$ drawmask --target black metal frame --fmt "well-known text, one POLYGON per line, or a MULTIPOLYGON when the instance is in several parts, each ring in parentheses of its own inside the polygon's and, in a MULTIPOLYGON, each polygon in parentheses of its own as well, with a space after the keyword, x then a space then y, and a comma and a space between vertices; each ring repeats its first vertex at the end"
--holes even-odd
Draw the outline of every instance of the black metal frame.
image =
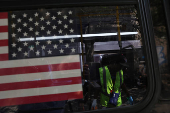
POLYGON ((161 84, 160 79, 158 62, 156 49, 154 37, 153 27, 152 22, 148 0, 100 0, 96 0, 90 1, 92 0, 87 0, 83 2, 76 0, 71 0, 73 1, 68 0, 64 0, 58 1, 54 0, 44 1, 36 0, 23 1, 17 0, 7 1, 8 0, 1 2, 0 7, 0 11, 8 11, 21 10, 36 9, 40 8, 61 7, 77 7, 83 6, 112 5, 131 5, 133 4, 137 6, 139 14, 139 17, 143 40, 143 46, 146 54, 145 54, 147 70, 148 77, 149 81, 148 83, 147 94, 144 100, 139 103, 132 106, 115 108, 111 108, 99 110, 89 111, 87 112, 95 112, 99 113, 107 112, 132 113, 136 113, 145 112, 153 107, 153 106, 156 102, 160 94, 161 84))
POLYGON ((170 45, 170 20, 169 22, 170 18, 170 1, 168 0, 163 0, 164 7, 166 20, 167 25, 168 39, 170 45))
POLYGON ((76 0, 2 0, 0 6, 0 11, 7 11, 14 10, 12 11, 21 9, 24 10, 33 9, 42 8, 46 8, 57 7, 55 8, 62 7, 74 7, 79 6, 77 7, 86 6, 102 5, 106 4, 105 5, 115 4, 118 5, 122 5, 122 3, 127 5, 128 4, 136 4, 137 2, 137 0, 104 0, 106 1, 100 0, 92 0, 94 1, 88 0, 84 1, 76 0))

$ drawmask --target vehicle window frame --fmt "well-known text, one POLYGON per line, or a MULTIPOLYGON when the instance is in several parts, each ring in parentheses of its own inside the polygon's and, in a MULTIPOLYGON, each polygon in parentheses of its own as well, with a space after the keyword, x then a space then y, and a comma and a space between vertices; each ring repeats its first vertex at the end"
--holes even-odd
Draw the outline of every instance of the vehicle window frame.
POLYGON ((26 10, 31 9, 31 10, 39 8, 47 8, 54 7, 52 8, 65 7, 72 7, 91 6, 98 6, 103 5, 101 6, 114 5, 112 6, 121 5, 136 5, 137 7, 138 14, 142 37, 143 37, 143 44, 145 56, 146 64, 147 67, 148 81, 147 93, 144 99, 140 102, 132 106, 115 108, 101 109, 100 110, 88 111, 89 112, 96 112, 100 113, 109 112, 115 112, 124 113, 126 110, 126 113, 130 113, 143 112, 148 110, 152 108, 152 107, 156 102, 160 94, 161 85, 160 80, 159 68, 158 64, 156 48, 153 28, 151 15, 150 10, 149 1, 147 0, 108 0, 104 1, 100 0, 95 0, 92 2, 88 0, 85 2, 79 2, 75 0, 70 1, 68 0, 64 0, 59 2, 57 1, 53 1, 43 2, 40 4, 38 4, 39 0, 35 1, 37 2, 30 1, 30 3, 22 1, 21 3, 19 0, 12 0, 14 1, 10 1, 2 2, 0 6, 0 11, 9 11, 22 10, 26 10))

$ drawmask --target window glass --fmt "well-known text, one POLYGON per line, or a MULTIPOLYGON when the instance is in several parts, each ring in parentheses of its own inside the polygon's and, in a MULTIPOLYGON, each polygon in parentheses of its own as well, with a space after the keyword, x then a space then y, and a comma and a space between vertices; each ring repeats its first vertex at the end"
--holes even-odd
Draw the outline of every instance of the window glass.
POLYGON ((113 108, 134 105, 141 101, 145 97, 147 86, 147 79, 144 50, 142 42, 143 38, 141 34, 140 26, 136 6, 132 5, 126 6, 103 6, 87 7, 65 8, 42 9, 34 10, 13 11, 1 13, 0 20, 1 29, 0 34, 2 42, 0 48, 2 50, 0 54, 1 71, 0 82, 0 91, 1 109, 4 113, 22 111, 20 112, 28 111, 41 110, 45 113, 45 111, 58 112, 78 112, 101 109, 113 108))

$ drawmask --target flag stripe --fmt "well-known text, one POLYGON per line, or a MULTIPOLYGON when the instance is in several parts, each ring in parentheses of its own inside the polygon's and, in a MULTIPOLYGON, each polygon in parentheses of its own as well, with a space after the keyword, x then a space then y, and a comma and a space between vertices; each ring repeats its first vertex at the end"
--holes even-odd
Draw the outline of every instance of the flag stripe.
POLYGON ((5 61, 9 59, 8 56, 8 54, 0 54, 0 61, 5 61))
POLYGON ((23 97, 30 96, 46 95, 53 94, 57 94, 71 92, 82 91, 82 84, 72 84, 74 85, 70 85, 54 86, 50 87, 34 88, 26 89, 12 90, 4 91, 0 92, 0 99, 11 98, 23 97))
POLYGON ((56 101, 70 100, 71 98, 71 100, 74 99, 79 99, 83 98, 83 92, 81 91, 77 91, 79 92, 75 92, 63 93, 59 94, 45 95, 38 96, 24 97, 15 98, 1 99, 0 102, 0 106, 8 106, 15 105, 24 104, 39 103, 43 102, 56 101))
POLYGON ((0 26, 7 26, 8 24, 8 19, 0 19, 0 26))
POLYGON ((0 31, 0 40, 7 39, 8 39, 8 33, 7 32, 3 32, 1 33, 0 31))
POLYGON ((8 18, 8 12, 0 12, 0 19, 8 18))
MULTIPOLYGON (((60 56, 40 58, 25 59, 17 60, 13 60, 0 62, 0 68, 6 68, 19 67, 34 66, 34 67, 40 65, 48 65, 46 64, 50 65, 53 64, 66 63, 77 62, 81 61, 79 59, 79 55, 70 55, 66 56, 60 56)), ((1 51, 1 48, 3 48, 2 51, 3 49, 5 54, 5 51, 8 53, 8 50, 5 50, 5 48, 6 47, 1 47, 0 49, 1 51)))
MULTIPOLYGON (((0 47, 0 54, 7 54, 8 52, 8 46, 2 46, 4 47, 0 47)), ((1 63, 2 63, 1 65, 5 64, 4 63, 0 62, 1 63)))
POLYGON ((75 62, 73 63, 66 63, 56 64, 46 65, 34 66, 22 67, 10 68, 6 68, 0 69, 0 76, 3 75, 13 75, 17 74, 32 73, 47 72, 51 71, 55 71, 68 70, 76 69, 80 69, 80 62, 75 62))
POLYGON ((38 80, 25 82, 9 83, 4 84, 0 84, 0 91, 12 90, 21 89, 35 88, 42 87, 58 86, 64 85, 79 84, 81 83, 81 78, 80 76, 78 77, 64 78, 56 79, 42 80, 38 80))
POLYGON ((0 32, 8 32, 8 26, 0 26, 0 32))
POLYGON ((4 40, 0 40, 0 47, 3 46, 8 46, 8 40, 6 39, 4 40))
POLYGON ((22 74, 12 75, 4 76, 0 76, 0 84, 8 83, 17 82, 31 81, 40 80, 56 79, 63 78, 75 77, 79 77, 81 74, 80 69, 76 69, 74 70, 55 71, 47 72, 38 73, 22 74))

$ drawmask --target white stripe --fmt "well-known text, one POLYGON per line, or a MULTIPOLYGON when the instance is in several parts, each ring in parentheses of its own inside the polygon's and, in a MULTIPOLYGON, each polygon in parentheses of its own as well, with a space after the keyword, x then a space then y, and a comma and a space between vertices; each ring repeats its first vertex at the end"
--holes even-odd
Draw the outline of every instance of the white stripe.
POLYGON ((58 71, 48 72, 36 73, 22 74, 12 75, 4 76, 0 76, 0 84, 7 83, 20 82, 31 81, 44 80, 51 79, 66 78, 73 77, 77 77, 81 76, 81 74, 80 69, 74 69, 76 70, 72 70, 58 71))
MULTIPOLYGON (((36 40, 41 40, 56 39, 71 38, 78 38, 82 36, 80 35, 68 35, 66 36, 57 36, 43 37, 37 37, 36 40)), ((106 33, 92 34, 82 34, 83 37, 92 37, 107 36, 111 36, 118 35, 117 31, 116 33, 106 33)), ((120 32, 120 35, 133 35, 138 34, 138 32, 120 32)), ((20 41, 29 41, 34 40, 34 38, 21 38, 20 41)))
POLYGON ((32 96, 44 95, 55 94, 66 93, 71 92, 82 91, 82 84, 76 84, 72 85, 59 86, 47 87, 39 88, 23 89, 17 90, 1 91, 0 94, 0 99, 11 98, 23 97, 32 96))
POLYGON ((0 33, 0 40, 7 39, 8 39, 8 32, 4 32, 0 33))
POLYGON ((0 64, 0 68, 7 68, 18 67, 31 66, 44 65, 48 65, 50 66, 52 64, 67 63, 76 62, 80 62, 79 57, 79 55, 69 55, 67 56, 61 56, 49 57, 41 58, 27 59, 17 60, 1 61, 0 64))
MULTIPOLYGON (((8 46, 2 46, 4 47, 0 47, 0 54, 7 54, 8 52, 8 46)), ((2 64, 1 63, 1 65, 2 65, 2 64)))
POLYGON ((8 24, 8 19, 0 19, 0 26, 7 26, 8 24))

